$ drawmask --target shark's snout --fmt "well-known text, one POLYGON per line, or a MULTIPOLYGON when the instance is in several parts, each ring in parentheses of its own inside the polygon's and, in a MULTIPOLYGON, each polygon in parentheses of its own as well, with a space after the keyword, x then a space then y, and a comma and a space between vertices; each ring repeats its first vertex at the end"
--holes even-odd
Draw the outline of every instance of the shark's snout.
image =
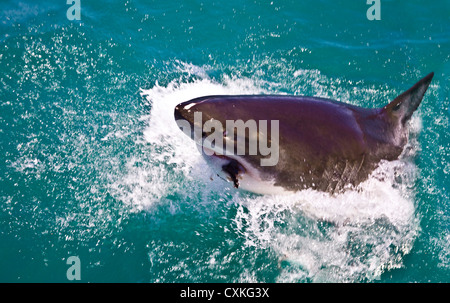
POLYGON ((174 117, 178 124, 178 120, 184 120, 188 122, 191 126, 194 124, 194 113, 199 110, 194 108, 194 106, 197 105, 196 99, 188 101, 184 102, 183 102, 177 105, 174 110, 174 117))
POLYGON ((182 114, 182 110, 183 110, 182 106, 178 105, 177 105, 174 110, 174 116, 176 121, 179 120, 180 120, 184 119, 185 121, 185 117, 182 114))

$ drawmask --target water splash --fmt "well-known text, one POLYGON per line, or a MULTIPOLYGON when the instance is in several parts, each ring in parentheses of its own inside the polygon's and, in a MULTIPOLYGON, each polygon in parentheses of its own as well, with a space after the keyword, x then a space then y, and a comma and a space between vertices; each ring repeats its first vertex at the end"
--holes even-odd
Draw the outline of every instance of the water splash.
MULTIPOLYGON (((151 107, 150 115, 141 118, 149 123, 143 134, 144 144, 150 145, 150 156, 145 165, 135 166, 136 162, 141 160, 131 159, 128 164, 128 174, 114 185, 120 199, 140 210, 145 209, 151 212, 155 205, 168 204, 169 212, 174 215, 188 204, 192 208, 217 210, 217 200, 222 202, 222 209, 230 216, 234 235, 242 239, 241 249, 253 249, 257 251, 269 251, 273 254, 277 269, 275 280, 279 282, 324 281, 361 281, 377 279, 387 270, 402 266, 403 256, 409 252, 419 231, 419 220, 416 214, 412 188, 418 173, 416 168, 409 160, 414 153, 414 146, 405 149, 405 153, 400 160, 382 163, 369 179, 356 188, 334 196, 312 190, 306 190, 287 196, 259 196, 235 190, 230 184, 218 179, 201 157, 192 141, 179 130, 173 118, 173 110, 176 104, 199 96, 211 94, 248 94, 267 93, 258 82, 248 78, 236 78, 224 76, 220 81, 210 79, 205 71, 189 64, 179 64, 178 69, 188 73, 195 71, 196 79, 186 82, 184 76, 172 81, 165 87, 157 83, 150 89, 141 91, 151 107)), ((246 266, 239 276, 238 281, 258 281, 256 269, 246 266)), ((323 75, 316 74, 320 79, 312 80, 318 92, 322 91, 323 75)), ((209 266, 220 263, 217 257, 218 251, 211 251, 209 266)), ((412 124, 413 133, 419 131, 421 122, 416 119, 412 124)))

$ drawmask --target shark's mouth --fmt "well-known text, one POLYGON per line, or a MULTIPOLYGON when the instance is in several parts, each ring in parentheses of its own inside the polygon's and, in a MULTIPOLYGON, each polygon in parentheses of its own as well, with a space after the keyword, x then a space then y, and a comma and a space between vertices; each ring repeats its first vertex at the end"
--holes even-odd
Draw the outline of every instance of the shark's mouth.
POLYGON ((246 170, 244 165, 236 159, 222 154, 207 148, 203 146, 203 150, 202 152, 203 156, 209 160, 214 160, 211 162, 217 162, 217 164, 221 166, 221 170, 225 173, 229 181, 233 182, 235 188, 239 188, 239 179, 242 179, 242 175, 246 173, 246 170))

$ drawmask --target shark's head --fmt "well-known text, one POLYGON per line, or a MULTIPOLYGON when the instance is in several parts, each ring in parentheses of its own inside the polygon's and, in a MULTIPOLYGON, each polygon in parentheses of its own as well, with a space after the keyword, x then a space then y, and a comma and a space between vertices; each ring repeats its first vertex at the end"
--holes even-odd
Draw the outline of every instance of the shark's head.
POLYGON ((252 113, 248 111, 248 105, 245 111, 239 105, 240 96, 206 96, 181 103, 175 107, 174 116, 178 125, 183 132, 196 142, 201 153, 212 167, 218 172, 218 176, 233 182, 235 187, 246 189, 259 193, 273 193, 279 190, 272 188, 268 189, 267 184, 271 178, 269 173, 263 174, 260 169, 261 165, 267 167, 276 165, 279 153, 278 146, 278 121, 256 120, 252 113))

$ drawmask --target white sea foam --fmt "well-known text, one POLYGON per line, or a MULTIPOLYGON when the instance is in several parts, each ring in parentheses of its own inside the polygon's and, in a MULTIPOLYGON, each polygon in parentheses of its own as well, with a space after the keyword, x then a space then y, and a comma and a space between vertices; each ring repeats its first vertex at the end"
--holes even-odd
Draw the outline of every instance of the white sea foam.
MULTIPOLYGON (((204 76, 204 78, 187 83, 175 80, 163 87, 156 83, 153 88, 141 91, 152 107, 149 116, 142 117, 149 123, 144 132, 145 143, 152 146, 151 158, 145 166, 136 166, 130 159, 128 174, 113 186, 120 190, 119 198, 139 209, 147 209, 164 200, 168 194, 177 193, 181 199, 189 196, 191 200, 200 196, 204 202, 210 194, 221 195, 225 187, 229 193, 227 206, 238 209, 234 218, 237 233, 245 237, 244 246, 272 250, 276 256, 279 269, 278 281, 286 282, 309 281, 351 281, 378 278, 385 270, 402 266, 402 257, 410 250, 418 232, 419 226, 414 204, 412 187, 417 176, 416 167, 405 159, 382 163, 369 179, 358 187, 334 196, 312 190, 307 190, 287 196, 259 196, 246 194, 232 188, 230 184, 218 179, 203 159, 191 139, 179 130, 174 120, 173 110, 178 103, 209 94, 250 94, 265 93, 254 80, 225 78, 220 84, 204 76)), ((242 280, 255 279, 253 268, 247 268, 242 276, 242 280)), ((201 76, 206 74, 200 68, 188 65, 181 65, 201 76)), ((415 118, 412 124, 413 131, 417 132, 420 128, 420 119, 415 118)), ((171 200, 170 209, 176 213, 177 207, 171 200)), ((413 146, 404 158, 409 158, 413 146)), ((318 86, 317 91, 324 90, 318 86)))
MULTIPOLYGON (((292 282, 309 280, 316 281, 349 281, 378 278, 387 269, 401 267, 403 255, 409 252, 418 231, 418 221, 415 215, 415 207, 413 202, 402 194, 403 189, 394 188, 390 179, 379 180, 380 176, 386 177, 386 170, 395 174, 392 166, 401 164, 384 163, 369 180, 360 185, 357 190, 350 190, 335 196, 311 190, 305 190, 289 196, 263 196, 255 198, 247 198, 240 201, 241 207, 235 219, 239 226, 246 224, 245 235, 247 239, 246 244, 272 248, 279 255, 280 275, 277 281, 292 282)), ((401 165, 402 169, 408 170, 413 168, 401 165)))

